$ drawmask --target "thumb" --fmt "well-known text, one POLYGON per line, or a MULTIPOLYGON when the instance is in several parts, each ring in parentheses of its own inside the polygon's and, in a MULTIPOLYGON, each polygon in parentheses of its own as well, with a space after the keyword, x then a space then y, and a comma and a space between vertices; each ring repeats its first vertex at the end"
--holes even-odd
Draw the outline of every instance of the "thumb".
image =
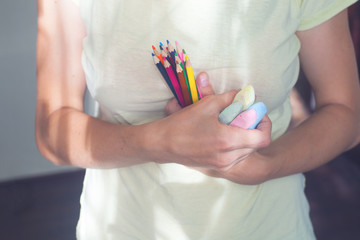
POLYGON ((208 74, 206 72, 202 72, 198 74, 196 78, 196 82, 199 92, 201 98, 202 96, 202 98, 210 95, 214 95, 215 94, 213 89, 210 83, 208 74))

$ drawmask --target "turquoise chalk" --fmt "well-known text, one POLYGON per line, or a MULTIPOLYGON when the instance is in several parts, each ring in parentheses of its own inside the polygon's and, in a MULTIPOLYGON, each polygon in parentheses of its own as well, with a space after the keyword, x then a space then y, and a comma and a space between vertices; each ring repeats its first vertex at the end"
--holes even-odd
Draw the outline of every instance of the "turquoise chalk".
POLYGON ((224 123, 228 125, 240 114, 243 108, 242 104, 239 102, 234 102, 223 110, 220 114, 218 118, 220 122, 224 123))

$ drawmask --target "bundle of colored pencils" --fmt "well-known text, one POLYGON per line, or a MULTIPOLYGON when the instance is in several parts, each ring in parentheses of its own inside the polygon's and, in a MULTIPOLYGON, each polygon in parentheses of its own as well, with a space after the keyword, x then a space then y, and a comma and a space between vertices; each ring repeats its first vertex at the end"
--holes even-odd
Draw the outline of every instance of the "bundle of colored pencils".
POLYGON ((184 107, 196 102, 202 98, 201 94, 198 89, 190 60, 184 49, 181 48, 178 42, 175 42, 176 50, 168 40, 167 42, 167 46, 164 46, 161 42, 158 50, 153 46, 152 46, 154 54, 152 52, 153 59, 156 66, 162 75, 170 89, 180 105, 184 107))

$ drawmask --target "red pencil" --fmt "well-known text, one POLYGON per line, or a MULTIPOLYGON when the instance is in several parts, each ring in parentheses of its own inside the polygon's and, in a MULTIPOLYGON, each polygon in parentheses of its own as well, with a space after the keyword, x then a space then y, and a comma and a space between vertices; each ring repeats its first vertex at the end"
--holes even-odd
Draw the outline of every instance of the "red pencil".
POLYGON ((166 58, 164 58, 164 66, 167 72, 177 96, 177 98, 181 106, 184 107, 186 106, 185 102, 180 85, 179 84, 175 74, 170 64, 166 58))

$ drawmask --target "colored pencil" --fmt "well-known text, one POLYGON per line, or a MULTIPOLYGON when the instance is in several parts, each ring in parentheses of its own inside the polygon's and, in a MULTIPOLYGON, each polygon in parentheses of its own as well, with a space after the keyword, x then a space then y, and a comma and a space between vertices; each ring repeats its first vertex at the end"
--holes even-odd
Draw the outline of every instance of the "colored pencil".
POLYGON ((184 67, 183 63, 177 55, 176 53, 175 56, 175 60, 177 64, 179 64, 182 69, 184 75, 187 88, 188 89, 188 93, 190 97, 190 99, 192 99, 191 94, 189 83, 185 67, 184 67))
POLYGON ((186 55, 187 57, 186 52, 183 48, 182 52, 183 50, 183 59, 184 71, 187 76, 186 62, 186 55))
POLYGON ((176 69, 178 77, 179 82, 181 87, 182 92, 185 102, 185 106, 187 106, 191 104, 191 98, 188 89, 184 74, 183 69, 178 62, 176 65, 176 69))
POLYGON ((170 56, 172 59, 175 64, 175 54, 176 52, 174 48, 168 40, 167 39, 168 46, 168 50, 170 54, 170 56))
POLYGON ((194 74, 192 65, 187 54, 185 50, 181 48, 180 44, 175 40, 176 49, 172 46, 168 39, 166 47, 161 41, 159 45, 160 51, 157 50, 154 45, 152 46, 153 50, 152 56, 155 64, 162 75, 173 94, 176 98, 179 104, 183 107, 185 107, 202 99, 202 95, 196 82, 194 74))
POLYGON ((171 58, 167 51, 165 51, 164 48, 161 52, 161 53, 164 59, 164 56, 169 62, 170 63, 172 68, 175 73, 176 71, 176 66, 174 62, 171 58))
POLYGON ((162 57, 168 59, 166 60, 170 60, 168 53, 167 54, 166 50, 162 49, 161 52, 162 57))
POLYGON ((159 59, 162 64, 164 64, 163 61, 163 59, 161 55, 155 47, 156 46, 152 46, 155 56, 159 59))
POLYGON ((165 57, 164 60, 164 67, 166 70, 171 82, 174 89, 176 93, 175 97, 176 97, 180 105, 180 106, 185 107, 185 102, 180 85, 179 84, 176 76, 169 62, 165 57))
POLYGON ((191 95, 193 104, 199 100, 198 95, 197 85, 196 84, 194 75, 192 66, 188 56, 186 56, 186 66, 188 79, 191 95))
POLYGON ((170 78, 167 73, 167 71, 156 55, 153 52, 152 54, 154 63, 163 77, 173 94, 177 99, 179 103, 180 104, 181 104, 177 96, 177 94, 174 88, 170 78))
POLYGON ((187 55, 186 52, 183 48, 182 52, 183 50, 183 61, 185 65, 186 66, 187 57, 186 59, 187 55))
POLYGON ((182 62, 183 60, 183 51, 181 47, 177 41, 175 41, 176 49, 179 57, 182 62))

